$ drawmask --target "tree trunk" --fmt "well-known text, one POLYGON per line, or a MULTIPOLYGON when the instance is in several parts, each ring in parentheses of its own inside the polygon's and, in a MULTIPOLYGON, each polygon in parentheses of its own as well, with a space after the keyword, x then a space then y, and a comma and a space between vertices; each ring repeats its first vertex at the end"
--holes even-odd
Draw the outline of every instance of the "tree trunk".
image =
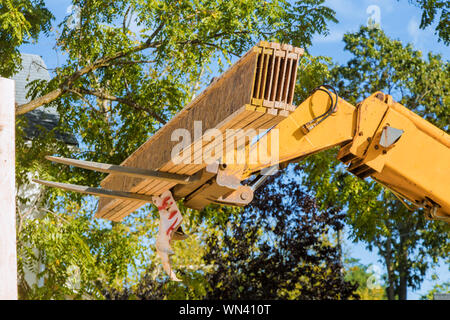
POLYGON ((400 282, 399 286, 398 291, 399 300, 407 300, 407 275, 405 274, 401 274, 400 277, 400 282))
POLYGON ((408 269, 408 255, 407 246, 408 230, 401 225, 399 227, 400 241, 399 264, 399 281, 398 294, 399 300, 407 300, 407 282, 409 270, 408 269))
POLYGON ((392 255, 391 242, 391 238, 389 237, 386 242, 385 245, 385 250, 380 250, 379 249, 380 253, 385 252, 384 257, 387 270, 388 280, 388 284, 386 288, 386 293, 389 301, 390 300, 395 300, 395 279, 394 274, 392 268, 392 263, 391 259, 392 255))

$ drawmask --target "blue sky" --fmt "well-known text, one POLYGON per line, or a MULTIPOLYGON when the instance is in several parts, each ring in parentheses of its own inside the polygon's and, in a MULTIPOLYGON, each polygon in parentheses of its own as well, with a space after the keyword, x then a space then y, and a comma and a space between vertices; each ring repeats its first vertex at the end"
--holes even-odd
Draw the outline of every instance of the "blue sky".
MULTIPOLYGON (((309 52, 313 55, 331 56, 335 62, 345 63, 351 55, 343 50, 344 46, 342 39, 344 33, 357 31, 360 25, 366 24, 369 16, 379 22, 381 27, 389 37, 400 40, 404 43, 412 43, 415 48, 420 50, 426 55, 429 51, 441 54, 446 61, 450 56, 450 48, 439 42, 437 37, 434 33, 434 25, 425 30, 419 29, 421 14, 419 9, 409 4, 407 0, 329 0, 325 3, 333 9, 339 22, 330 26, 330 33, 327 37, 315 36, 309 52)), ((21 52, 37 54, 42 56, 48 68, 51 69, 61 65, 64 60, 64 55, 54 50, 55 36, 51 34, 48 38, 42 37, 37 44, 28 44, 21 47, 21 52)), ((383 266, 378 262, 379 258, 376 252, 366 251, 363 245, 347 242, 347 250, 350 255, 361 260, 360 262, 377 266, 384 272, 383 266)), ((56 17, 53 26, 59 24, 67 13, 71 4, 70 0, 45 0, 46 4, 56 17)), ((421 290, 414 292, 410 290, 408 293, 409 299, 418 299, 423 294, 430 290, 436 282, 431 280, 432 271, 428 273, 426 280, 423 284, 421 290)), ((435 271, 439 276, 439 282, 450 281, 450 273, 448 264, 442 263, 435 271)))
POLYGON ((386 32, 389 37, 400 40, 404 43, 412 43, 415 48, 420 50, 425 54, 430 51, 434 53, 439 53, 447 60, 450 55, 450 47, 445 46, 442 42, 439 43, 436 35, 434 35, 434 25, 424 30, 419 29, 421 14, 421 10, 413 6, 408 4, 408 0, 329 0, 325 3, 336 12, 338 23, 330 25, 330 33, 327 37, 320 36, 316 36, 310 49, 311 54, 316 55, 320 55, 331 56, 336 62, 345 63, 351 55, 343 51, 344 45, 342 38, 345 33, 358 31, 360 25, 366 25, 369 17, 375 18, 379 18, 381 28, 386 32))

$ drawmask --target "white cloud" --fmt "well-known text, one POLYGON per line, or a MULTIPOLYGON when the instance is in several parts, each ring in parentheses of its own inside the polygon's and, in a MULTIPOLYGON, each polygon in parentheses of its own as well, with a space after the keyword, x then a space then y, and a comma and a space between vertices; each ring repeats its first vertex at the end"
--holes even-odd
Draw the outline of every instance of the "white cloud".
POLYGON ((364 13, 365 9, 364 6, 358 5, 354 5, 359 2, 357 2, 350 0, 330 0, 326 1, 325 5, 329 7, 335 11, 338 17, 340 16, 343 17, 353 17, 360 16, 366 14, 364 13))
POLYGON ((435 38, 434 29, 429 27, 424 30, 420 28, 420 24, 418 18, 414 15, 409 21, 407 25, 407 34, 409 35, 409 39, 404 42, 411 42, 416 50, 420 50, 424 52, 427 52, 431 50, 435 52, 439 52, 439 50, 433 49, 430 48, 430 43, 432 43, 435 38))
POLYGON ((407 26, 407 30, 409 37, 410 35, 410 40, 407 42, 411 42, 415 48, 421 50, 425 49, 424 47, 425 43, 424 40, 431 36, 433 32, 429 29, 425 30, 420 29, 420 25, 416 17, 412 17, 409 21, 407 26))
POLYGON ((414 16, 409 21, 407 28, 409 34, 413 40, 413 43, 416 45, 419 39, 420 30, 419 28, 419 24, 414 16))

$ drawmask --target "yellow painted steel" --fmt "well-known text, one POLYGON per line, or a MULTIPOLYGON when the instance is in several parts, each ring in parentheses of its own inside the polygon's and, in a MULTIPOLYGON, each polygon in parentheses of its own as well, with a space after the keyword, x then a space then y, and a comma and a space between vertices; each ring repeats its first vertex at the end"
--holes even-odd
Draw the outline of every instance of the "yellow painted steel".
POLYGON ((258 161, 249 162, 243 177, 247 177, 256 172, 275 163, 281 163, 304 156, 306 156, 350 141, 354 138, 356 123, 356 110, 354 106, 339 98, 338 110, 307 134, 300 129, 304 124, 327 111, 330 106, 330 98, 325 92, 317 91, 297 107, 295 111, 266 134, 263 139, 250 147, 250 158, 258 161), (262 149, 267 149, 263 142, 272 141, 275 130, 279 137, 279 148, 274 147, 273 154, 278 150, 278 159, 274 158, 273 161, 260 161, 258 154, 263 153, 262 149))
MULTIPOLYGON (((336 111, 308 132, 303 126, 330 108, 330 96, 325 92, 317 91, 300 105, 292 114, 271 130, 278 129, 279 145, 277 158, 269 162, 258 161, 248 162, 244 171, 244 179, 270 165, 301 159, 306 156, 336 146, 341 146, 338 156, 340 160, 349 165, 347 169, 354 174, 363 179, 369 176, 389 189, 403 201, 408 200, 410 206, 426 208, 427 218, 444 220, 450 223, 450 136, 446 133, 403 106, 393 101, 391 96, 376 92, 355 107, 344 100, 339 98, 336 111), (398 141, 387 147, 380 146, 382 130, 388 127, 404 131, 398 141)), ((259 159, 255 155, 262 146, 262 142, 258 142, 249 148, 250 158, 259 159)), ((266 136, 268 141, 273 133, 270 131, 266 136)))

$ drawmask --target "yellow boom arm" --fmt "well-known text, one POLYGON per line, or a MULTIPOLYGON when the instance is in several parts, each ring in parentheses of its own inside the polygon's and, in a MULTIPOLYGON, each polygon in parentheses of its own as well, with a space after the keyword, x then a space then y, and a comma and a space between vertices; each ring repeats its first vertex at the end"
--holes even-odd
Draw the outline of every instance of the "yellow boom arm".
POLYGON ((249 150, 250 158, 262 147, 262 141, 272 141, 270 136, 276 133, 279 137, 279 150, 276 161, 247 162, 242 178, 243 180, 264 168, 276 163, 286 163, 337 146, 341 147, 337 158, 348 165, 347 170, 362 179, 369 176, 389 189, 405 203, 406 198, 413 206, 426 208, 428 218, 450 221, 450 139, 449 135, 393 100, 391 96, 376 92, 355 107, 339 97, 335 109, 330 103, 330 97, 337 97, 326 89, 314 93, 298 107, 293 113, 267 133, 267 137, 251 146, 249 150))

